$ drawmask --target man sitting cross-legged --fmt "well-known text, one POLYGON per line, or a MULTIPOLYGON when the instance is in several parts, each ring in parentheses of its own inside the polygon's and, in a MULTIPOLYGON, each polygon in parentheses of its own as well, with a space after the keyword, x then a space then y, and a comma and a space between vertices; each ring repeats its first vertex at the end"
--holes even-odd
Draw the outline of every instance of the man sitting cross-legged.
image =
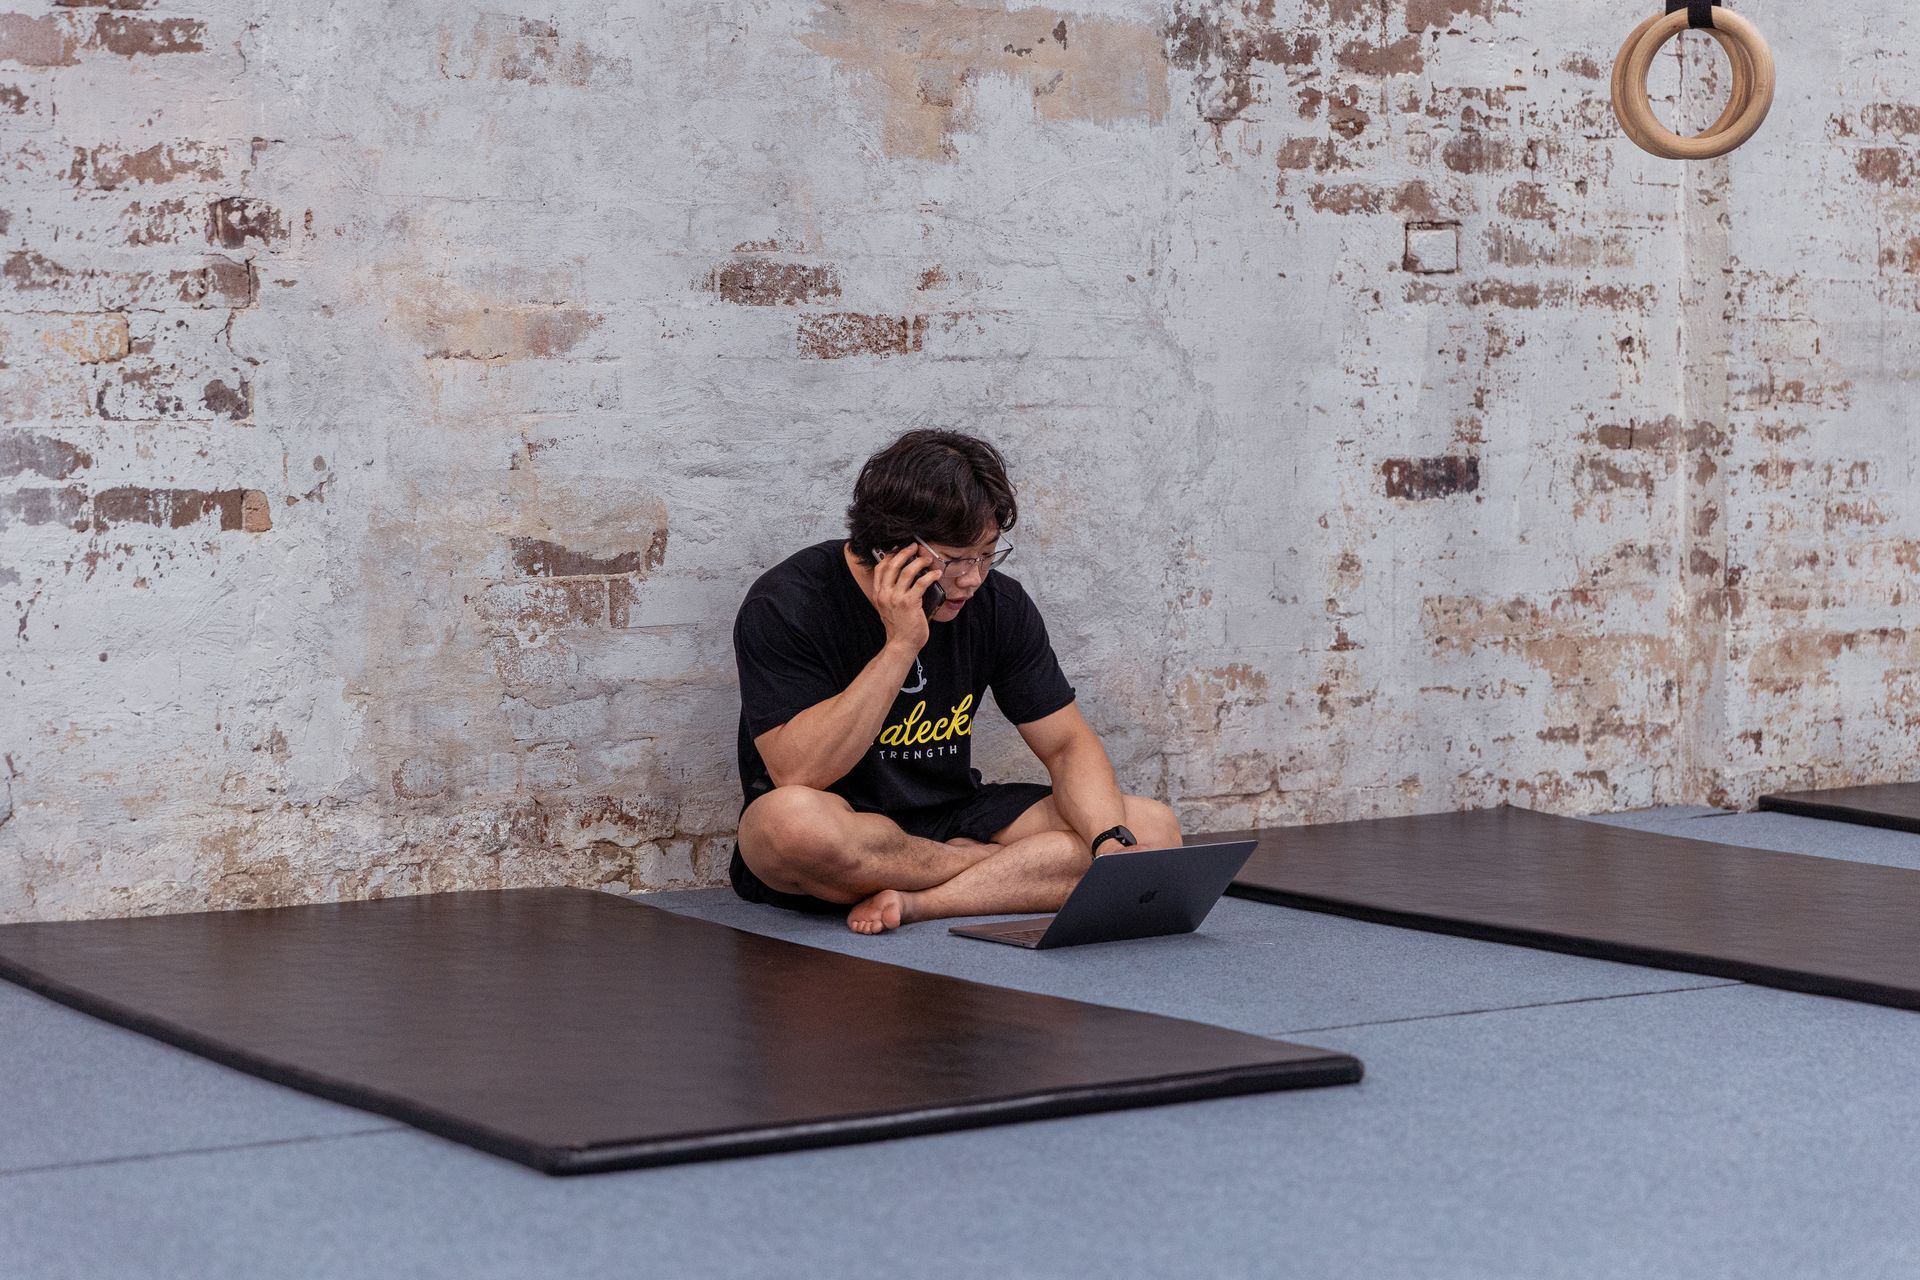
POLYGON ((1107 754, 1075 703, 1038 611, 1017 581, 995 568, 1011 549, 998 543, 1017 518, 1014 490, 992 445, 961 433, 912 431, 869 459, 856 481, 846 541, 835 539, 800 550, 756 580, 741 606, 733 632, 742 696, 738 754, 746 800, 730 877, 740 897, 801 910, 846 913, 850 928, 866 934, 938 917, 1056 911, 1096 854, 1180 845, 1179 822, 1166 804, 1121 792, 1107 754), (969 762, 974 718, 988 689, 1048 772, 1052 784, 984 783, 969 762))

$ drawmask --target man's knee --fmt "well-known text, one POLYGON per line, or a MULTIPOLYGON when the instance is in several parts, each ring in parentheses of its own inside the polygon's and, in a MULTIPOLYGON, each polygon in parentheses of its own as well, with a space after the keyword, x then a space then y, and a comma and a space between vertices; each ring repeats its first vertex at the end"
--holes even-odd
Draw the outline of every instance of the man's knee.
POLYGON ((845 820, 852 812, 850 804, 836 795, 802 786, 781 786, 755 800, 741 817, 739 846, 742 857, 760 878, 771 887, 786 892, 814 892, 819 882, 836 880, 856 863, 845 834, 845 820))
POLYGON ((1182 841, 1182 833, 1177 815, 1168 805, 1155 799, 1128 794, 1124 799, 1128 826, 1143 848, 1162 848, 1178 846, 1182 841))

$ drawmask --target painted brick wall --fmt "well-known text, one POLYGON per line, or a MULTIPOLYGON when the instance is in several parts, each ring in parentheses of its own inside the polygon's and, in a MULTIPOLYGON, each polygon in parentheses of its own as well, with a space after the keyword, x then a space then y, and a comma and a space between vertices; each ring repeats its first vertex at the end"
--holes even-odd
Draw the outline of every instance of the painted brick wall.
MULTIPOLYGON (((1918 30, 1893 0, 1830 15, 1746 0, 1781 55, 1781 95, 1761 137, 1730 159, 1690 167, 1647 158, 1619 137, 1604 97, 1612 55, 1637 9, 1513 0, 1185 0, 1040 8, 885 0, 559 7, 526 14, 454 6, 62 3, 0 15, 0 594, 11 620, 0 676, 0 919, 56 918, 542 882, 658 888, 720 879, 737 808, 730 617, 748 581, 799 544, 835 534, 858 460, 908 425, 954 426, 993 437, 1013 460, 1025 507, 1015 562, 1128 786, 1173 800, 1193 828, 1430 810, 1506 799, 1570 813, 1692 799, 1742 804, 1767 785, 1910 776, 1920 732, 1920 643, 1903 610, 1920 554, 1908 381, 1920 294, 1918 30)), ((1704 124, 1725 77, 1697 37, 1655 71, 1667 112, 1704 124)), ((1034 776, 1011 730, 985 716, 976 755, 991 773, 1034 776)))

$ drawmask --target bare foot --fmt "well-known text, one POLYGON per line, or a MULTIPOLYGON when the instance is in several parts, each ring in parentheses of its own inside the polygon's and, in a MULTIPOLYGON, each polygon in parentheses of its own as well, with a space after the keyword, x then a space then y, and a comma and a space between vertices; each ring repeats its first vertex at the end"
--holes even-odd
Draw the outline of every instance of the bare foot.
POLYGON ((853 932, 870 935, 897 928, 911 920, 905 908, 907 895, 895 890, 883 890, 856 905, 850 911, 846 921, 853 932))

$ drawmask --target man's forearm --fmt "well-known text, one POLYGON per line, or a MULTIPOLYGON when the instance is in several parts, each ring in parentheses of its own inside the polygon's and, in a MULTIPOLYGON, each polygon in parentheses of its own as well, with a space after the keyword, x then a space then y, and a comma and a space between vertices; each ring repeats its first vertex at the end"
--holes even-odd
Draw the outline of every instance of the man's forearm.
POLYGON ((1124 799, 1109 758, 1097 739, 1087 738, 1072 744, 1048 764, 1055 806, 1084 842, 1090 845, 1095 836, 1125 821, 1124 799))
POLYGON ((802 785, 824 790, 853 769, 879 732, 916 655, 901 646, 885 645, 844 691, 798 713, 783 726, 758 740, 763 760, 775 785, 802 785))

